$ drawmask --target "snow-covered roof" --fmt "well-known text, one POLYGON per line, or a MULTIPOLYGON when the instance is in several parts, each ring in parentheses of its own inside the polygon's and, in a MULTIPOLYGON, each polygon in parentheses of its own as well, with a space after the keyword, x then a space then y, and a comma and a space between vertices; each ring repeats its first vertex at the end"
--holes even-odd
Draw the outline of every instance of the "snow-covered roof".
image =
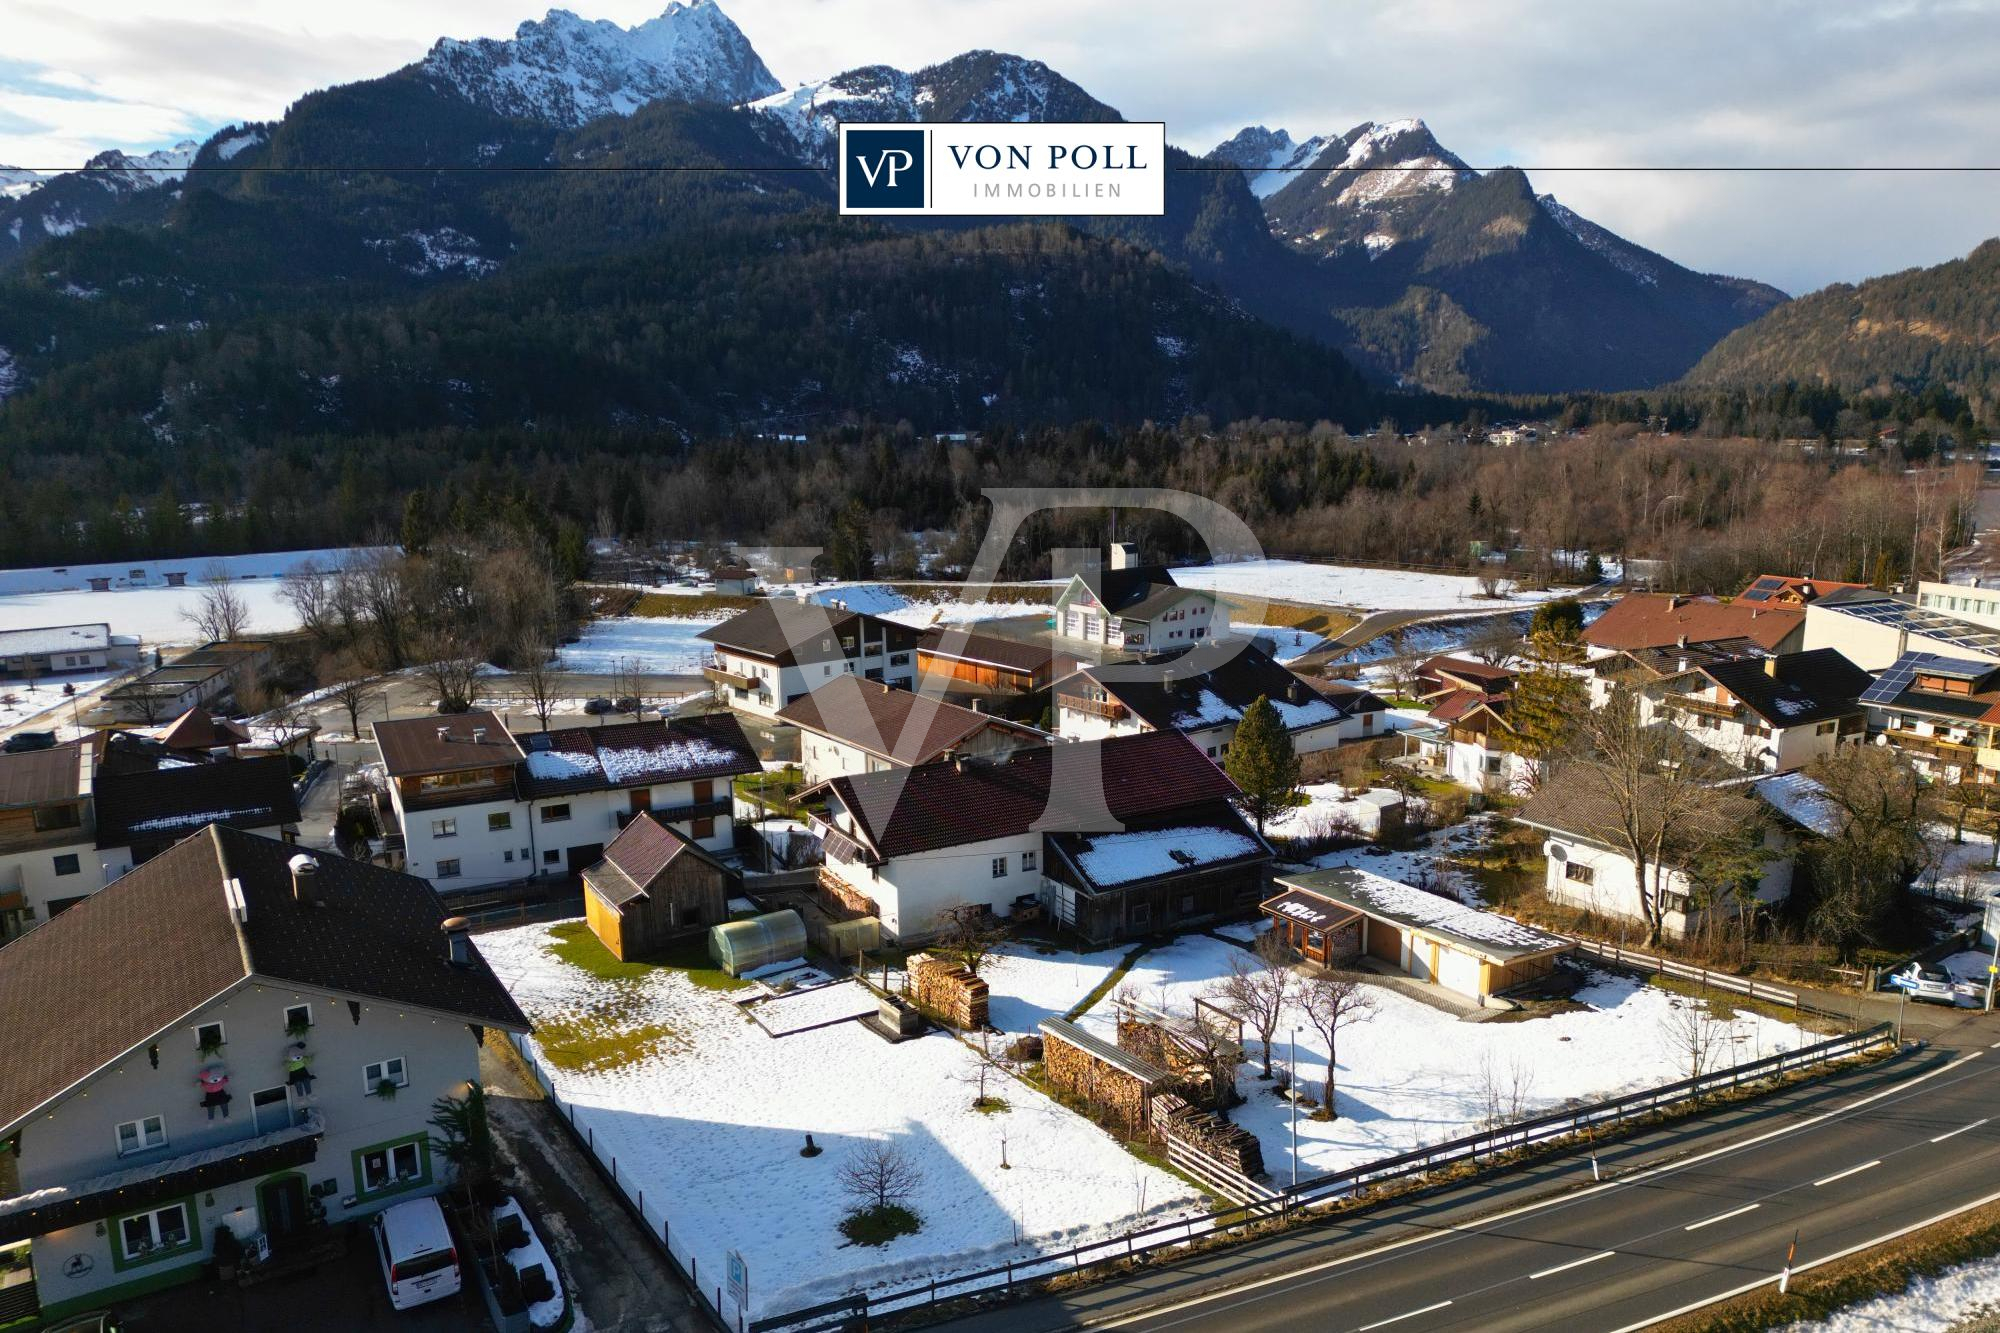
POLYGON ((1337 868, 1277 879, 1281 888, 1311 894, 1377 919, 1418 930, 1490 960, 1500 962, 1569 948, 1569 941, 1500 915, 1465 905, 1459 901, 1356 868, 1337 868))
POLYGON ((1794 772, 1761 779, 1752 784, 1757 795, 1780 814, 1800 826, 1825 837, 1837 836, 1842 826, 1840 812, 1827 797, 1821 784, 1804 773, 1794 772))
POLYGON ((1185 825, 1161 829, 1088 836, 1071 856, 1076 865, 1095 885, 1109 887, 1223 863, 1259 854, 1264 850, 1253 837, 1239 829, 1216 825, 1185 825))
POLYGON ((535 778, 558 780, 598 776, 602 771, 595 751, 577 752, 548 750, 538 751, 530 750, 525 758, 528 773, 535 778))
POLYGON ((108 624, 94 623, 0 630, 0 657, 102 651, 108 648, 110 640, 108 624))

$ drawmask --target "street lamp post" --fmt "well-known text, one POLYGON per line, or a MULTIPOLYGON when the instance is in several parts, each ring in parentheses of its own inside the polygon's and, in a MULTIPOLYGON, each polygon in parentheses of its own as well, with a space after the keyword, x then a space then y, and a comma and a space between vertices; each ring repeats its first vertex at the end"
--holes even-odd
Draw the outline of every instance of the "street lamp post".
POLYGON ((1290 1130, 1291 1152, 1291 1185, 1295 1190, 1298 1184, 1298 1162, 1297 1123, 1299 1072, 1297 1061, 1297 1044, 1300 1027, 1295 1025, 1291 1031, 1290 1130))

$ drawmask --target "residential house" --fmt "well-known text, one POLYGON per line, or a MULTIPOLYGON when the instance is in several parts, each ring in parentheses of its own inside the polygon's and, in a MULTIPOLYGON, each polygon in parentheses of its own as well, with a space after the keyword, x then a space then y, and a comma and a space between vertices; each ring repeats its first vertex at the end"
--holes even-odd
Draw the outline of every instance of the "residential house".
POLYGON ((219 1231, 268 1244, 274 1257, 332 1246, 332 1231, 388 1205, 445 1188, 451 1167, 433 1145, 433 1102, 477 1087, 479 1046, 487 1027, 525 1033, 529 1024, 456 920, 420 879, 221 826, 186 839, 50 923, 0 949, 0 1029, 8 1032, 9 1058, 0 1063, 0 1247, 28 1244, 32 1287, 5 1294, 48 1320, 202 1277, 219 1231))
POLYGON ((96 850, 106 884, 142 864, 190 834, 210 824, 262 832, 288 842, 296 841, 301 814, 289 761, 280 756, 196 760, 172 754, 154 740, 116 732, 97 741, 98 758, 91 785, 96 850))
POLYGON ((1061 653, 1050 647, 1045 637, 1027 641, 952 625, 926 629, 918 639, 917 668, 927 687, 942 683, 948 692, 974 695, 1036 692, 1046 688, 1053 680, 1074 670, 1084 659, 1072 653, 1061 653))
POLYGON ((716 566, 711 572, 711 578, 718 594, 730 596, 749 596, 758 594, 762 588, 756 571, 744 565, 731 563, 716 566))
POLYGON ((770 598, 698 636, 714 645, 714 656, 703 672, 727 705, 769 719, 836 675, 848 674, 902 688, 915 687, 917 629, 863 613, 790 598, 770 598))
POLYGON ((1275 886, 1282 892, 1260 905, 1279 937, 1311 963, 1327 968, 1363 957, 1379 960, 1415 978, 1481 1004, 1495 994, 1547 974, 1557 958, 1572 948, 1572 942, 1500 915, 1473 908, 1452 899, 1357 868, 1340 868, 1276 877, 1275 886))
POLYGON ((1790 772, 1833 753, 1843 741, 1859 741, 1865 730, 1865 712, 1859 700, 1874 678, 1831 648, 1702 664, 1664 680, 1646 692, 1653 716, 1669 721, 1698 742, 1755 772, 1790 772))
POLYGON ((2000 628, 1918 605, 1890 594, 1871 590, 1851 590, 1826 595, 1807 607, 1804 647, 1834 647, 1863 670, 1881 673, 1906 653, 1925 653, 1959 659, 2000 663, 2000 628))
POLYGON ((1406 747, 1413 744, 1421 761, 1455 784, 1474 791, 1499 793, 1517 790, 1531 778, 1533 764, 1521 751, 1520 741, 1508 719, 1511 695, 1457 688, 1433 700, 1424 725, 1403 731, 1406 747))
POLYGON ((1413 673, 1419 698, 1430 701, 1461 690, 1486 694, 1505 694, 1511 691, 1515 679, 1512 669, 1475 660, 1446 655, 1432 657, 1419 664, 1413 673))
POLYGON ((1090 646, 1091 652, 1163 652, 1227 634, 1227 622, 1217 623, 1216 600, 1211 592, 1180 588, 1165 567, 1139 563, 1135 546, 1114 542, 1108 567, 1094 567, 1073 575, 1055 602, 1052 634, 1059 641, 1090 646))
POLYGON ((1895 659, 1860 695, 1869 730, 1877 742, 1896 747, 1923 772, 1945 783, 2000 781, 2000 663, 1921 652, 1908 652, 1895 659))
POLYGON ((1583 631, 1583 640, 1593 656, 1639 649, 1663 649, 1743 640, 1765 653, 1792 651, 1809 645, 1803 641, 1807 612, 1799 608, 1662 593, 1627 593, 1583 631))
POLYGON ((1591 658, 1583 667, 1589 674, 1588 682, 1590 707, 1602 707, 1618 687, 1633 691, 1645 704, 1650 718, 1650 700, 1658 687, 1701 666, 1762 657, 1766 655, 1750 641, 1739 639, 1687 645, 1611 651, 1591 658))
POLYGON ((819 783, 838 776, 926 764, 957 755, 992 757, 1049 742, 1046 735, 1032 728, 985 713, 945 703, 929 695, 843 674, 836 676, 778 712, 778 719, 800 729, 802 770, 808 783, 819 783))
POLYGON ((197 707, 207 707, 233 698, 238 685, 253 682, 271 659, 273 646, 264 642, 241 641, 209 644, 145 673, 104 695, 103 724, 117 726, 132 722, 162 723, 197 707))
POLYGON ((404 835, 406 868, 448 893, 543 875, 579 875, 602 859, 606 844, 639 812, 648 811, 715 855, 734 850, 731 779, 762 768, 737 719, 725 713, 511 735, 489 711, 450 717, 378 722, 374 727, 390 782, 390 804, 404 835))
POLYGON ((220 753, 236 758, 254 740, 250 728, 235 720, 217 716, 203 708, 191 708, 157 731, 157 738, 168 750, 180 755, 192 754, 207 757, 220 753))
POLYGON ((1063 740, 1088 740, 1166 730, 1181 731, 1212 760, 1224 758, 1244 713, 1260 696, 1270 699, 1298 754, 1310 753, 1376 735, 1388 705, 1370 692, 1336 687, 1324 690, 1281 665, 1247 641, 1229 640, 1128 662, 1086 666, 1055 685, 1056 733, 1063 740))
MULTIPOLYGON (((1664 935, 1678 940, 1697 930, 1711 913, 1734 917, 1751 902, 1768 907, 1783 901, 1790 892, 1796 850, 1802 833, 1832 831, 1832 812, 1813 780, 1796 772, 1743 782, 1727 789, 1727 801, 1697 820, 1683 818, 1665 832, 1663 864, 1648 866, 1644 889, 1623 833, 1625 811, 1599 778, 1583 770, 1557 773, 1516 815, 1517 822, 1545 833, 1545 888, 1552 901, 1600 916, 1646 926, 1646 902, 1657 903, 1664 935), (1747 829, 1756 830, 1763 857, 1761 872, 1750 883, 1705 883, 1704 853, 1747 829)), ((1642 821, 1638 835, 1649 843, 1659 832, 1657 811, 1636 811, 1642 821)))
POLYGON ((729 919, 728 901, 741 883, 738 875, 691 840, 644 811, 633 818, 605 849, 603 859, 583 872, 586 918, 591 929, 620 962, 654 956, 675 940, 729 919))
POLYGON ((2000 628, 2000 588, 1976 578, 1968 583, 1955 581, 1945 582, 1925 580, 1918 584, 1916 604, 1919 608, 1947 615, 1988 627, 2000 628))
POLYGON ((0 630, 0 677, 11 679, 33 679, 46 676, 108 670, 112 665, 113 645, 108 623, 97 623, 0 630))
POLYGON ((824 809, 810 821, 825 845, 822 887, 852 914, 878 917, 885 935, 907 943, 936 935, 959 905, 977 905, 1002 918, 1036 907, 1093 943, 1246 913, 1258 902, 1272 851, 1230 805, 1239 789, 1179 732, 1163 731, 1022 751, 994 761, 965 759, 904 770, 839 777, 807 791, 824 809))
POLYGON ((1868 589, 1867 584, 1815 579, 1809 576, 1786 576, 1765 574, 1757 577, 1737 596, 1736 601, 1770 606, 1801 607, 1808 605, 1829 593, 1845 590, 1868 589))
POLYGON ((0 942, 14 938, 69 907, 104 885, 105 875, 96 855, 90 789, 94 766, 93 748, 78 741, 39 751, 0 754, 0 942))

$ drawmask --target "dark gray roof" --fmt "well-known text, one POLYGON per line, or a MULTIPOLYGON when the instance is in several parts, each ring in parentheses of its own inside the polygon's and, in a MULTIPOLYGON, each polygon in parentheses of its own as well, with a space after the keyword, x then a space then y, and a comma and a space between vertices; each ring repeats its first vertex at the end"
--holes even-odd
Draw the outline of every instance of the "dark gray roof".
POLYGON ((1873 678, 1835 649, 1824 648, 1766 658, 1712 664, 1702 667, 1702 674, 1723 687, 1759 716, 1779 729, 1810 724, 1859 712, 1859 696, 1871 685, 1873 678))
POLYGON ((158 767, 150 771, 98 772, 92 785, 99 848, 177 840, 213 822, 237 828, 275 828, 301 820, 288 756, 273 755, 158 767))
POLYGON ((256 976, 365 1001, 371 999, 443 1013, 471 1023, 527 1031, 528 1021, 475 947, 470 967, 453 966, 441 925, 448 914, 425 880, 324 852, 307 853, 277 840, 217 826, 190 837, 0 950, 0 1031, 9 1034, 9 1058, 0 1062, 0 1132, 107 1064, 139 1046, 245 978, 256 976), (303 853, 316 861, 319 906, 303 905, 293 898, 290 860, 303 853), (247 919, 236 922, 225 885, 233 879, 241 888, 247 919), (61 1004, 60 1021, 52 1021, 51 1004, 61 1004))

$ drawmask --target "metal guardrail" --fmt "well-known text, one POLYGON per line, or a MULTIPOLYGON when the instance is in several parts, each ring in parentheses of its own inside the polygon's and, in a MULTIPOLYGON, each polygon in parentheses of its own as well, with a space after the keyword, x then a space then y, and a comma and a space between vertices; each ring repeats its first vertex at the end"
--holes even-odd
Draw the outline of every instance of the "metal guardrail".
POLYGON ((1078 1271, 1092 1264, 1130 1260, 1159 1250, 1183 1248, 1204 1237, 1219 1236, 1358 1193, 1369 1186, 1416 1177, 1457 1164, 1612 1127, 1682 1102, 1855 1056, 1894 1039, 1894 1024, 1884 1023, 1868 1029, 1726 1069, 1591 1104, 1569 1108, 1315 1178, 1274 1192, 1271 1198, 1106 1239, 871 1296, 866 1291, 748 1323, 747 1333, 821 1333, 873 1312, 911 1308, 1078 1271))

